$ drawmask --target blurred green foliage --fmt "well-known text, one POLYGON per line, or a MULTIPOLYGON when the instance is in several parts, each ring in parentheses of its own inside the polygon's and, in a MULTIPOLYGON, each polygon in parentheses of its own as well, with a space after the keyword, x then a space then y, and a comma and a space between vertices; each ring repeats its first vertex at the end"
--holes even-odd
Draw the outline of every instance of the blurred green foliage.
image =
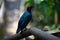
POLYGON ((59 0, 27 0, 24 4, 25 7, 28 3, 29 5, 33 5, 34 6, 34 9, 32 15, 33 15, 33 21, 34 21, 34 24, 33 25, 38 26, 39 28, 45 28, 47 26, 47 28, 48 30, 53 30, 54 29, 60 28, 58 27, 56 28, 56 25, 54 24, 54 13, 55 13, 55 11, 57 11, 60 10, 59 6, 60 7, 60 1, 59 0), (40 27, 41 25, 42 27, 40 27), (48 25, 48 26, 47 25, 48 25), (53 26, 54 25, 54 26, 53 26))

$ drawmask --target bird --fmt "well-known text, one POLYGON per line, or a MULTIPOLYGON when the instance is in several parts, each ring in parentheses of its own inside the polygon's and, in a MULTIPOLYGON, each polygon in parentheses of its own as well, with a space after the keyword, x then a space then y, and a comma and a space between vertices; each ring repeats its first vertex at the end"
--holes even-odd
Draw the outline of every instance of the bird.
POLYGON ((33 6, 28 6, 26 10, 21 17, 18 22, 18 27, 16 33, 18 33, 24 29, 25 29, 27 25, 32 19, 32 14, 31 9, 32 11, 33 6))

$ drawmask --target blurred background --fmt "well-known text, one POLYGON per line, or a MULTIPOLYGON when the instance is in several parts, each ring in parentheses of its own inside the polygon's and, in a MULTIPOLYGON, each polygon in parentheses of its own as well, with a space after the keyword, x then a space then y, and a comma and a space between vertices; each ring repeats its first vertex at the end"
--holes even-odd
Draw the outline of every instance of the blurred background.
MULTIPOLYGON (((20 17, 21 17, 24 11, 24 2, 25 2, 25 0, 18 0, 19 2, 17 2, 17 3, 15 2, 16 4, 12 4, 15 5, 19 3, 19 5, 16 5, 19 6, 19 10, 18 9, 11 10, 8 7, 10 5, 11 8, 13 8, 11 7, 12 5, 9 4, 8 2, 9 2, 9 0, 5 0, 5 1, 0 0, 0 40, 7 37, 16 34, 17 26, 18 26, 18 21, 20 17), (8 6, 6 7, 6 3, 7 3, 8 6), (7 2, 6 2, 7 1, 7 2)), ((15 0, 11 0, 12 2, 11 3, 14 2, 15 0)))
MULTIPOLYGON (((16 2, 18 5, 17 6, 19 6, 19 8, 18 9, 10 10, 10 9, 8 9, 8 6, 7 6, 8 4, 7 3, 9 2, 5 2, 10 0, 2 1, 2 0, 0 0, 0 39, 2 39, 2 38, 6 38, 7 36, 10 36, 16 34, 17 26, 18 25, 18 21, 20 17, 21 17, 24 11, 26 10, 27 5, 33 5, 35 7, 32 9, 32 18, 34 19, 32 20, 31 24, 28 26, 29 27, 29 26, 33 26, 38 28, 42 30, 52 31, 52 30, 60 30, 60 0, 21 0, 19 2, 18 1, 16 2), (7 4, 7 5, 6 4, 7 4)), ((15 2, 15 0, 11 0, 12 2, 15 2)), ((16 6, 16 4, 12 6, 16 6)), ((12 5, 9 4, 11 7, 12 5)))

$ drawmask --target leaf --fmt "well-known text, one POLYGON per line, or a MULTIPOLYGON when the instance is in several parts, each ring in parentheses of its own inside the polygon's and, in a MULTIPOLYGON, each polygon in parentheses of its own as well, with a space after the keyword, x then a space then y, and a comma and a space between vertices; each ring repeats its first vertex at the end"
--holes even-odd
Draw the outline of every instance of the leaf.
POLYGON ((42 12, 45 16, 46 11, 48 7, 47 3, 44 1, 42 2, 41 2, 39 7, 38 10, 39 8, 41 13, 42 12))
POLYGON ((45 13, 45 16, 48 17, 51 15, 52 11, 51 7, 48 7, 45 13))
POLYGON ((52 25, 52 29, 51 27, 52 30, 56 28, 56 25, 52 25))
POLYGON ((29 1, 26 1, 24 4, 25 7, 28 3, 29 5, 29 1))
POLYGON ((29 0, 31 6, 34 2, 34 0, 29 0))
POLYGON ((24 5, 25 7, 27 4, 32 5, 33 5, 34 1, 35 0, 29 0, 25 2, 24 5))
POLYGON ((37 4, 39 4, 43 1, 45 0, 35 0, 33 1, 37 4))

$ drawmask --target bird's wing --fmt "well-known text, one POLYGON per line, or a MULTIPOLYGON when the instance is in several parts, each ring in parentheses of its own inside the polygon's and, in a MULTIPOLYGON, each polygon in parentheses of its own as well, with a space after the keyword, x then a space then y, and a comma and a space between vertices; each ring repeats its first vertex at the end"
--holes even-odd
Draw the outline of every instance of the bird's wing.
POLYGON ((30 15, 26 17, 21 25, 21 30, 25 28, 26 28, 27 25, 31 19, 31 15, 30 15))

